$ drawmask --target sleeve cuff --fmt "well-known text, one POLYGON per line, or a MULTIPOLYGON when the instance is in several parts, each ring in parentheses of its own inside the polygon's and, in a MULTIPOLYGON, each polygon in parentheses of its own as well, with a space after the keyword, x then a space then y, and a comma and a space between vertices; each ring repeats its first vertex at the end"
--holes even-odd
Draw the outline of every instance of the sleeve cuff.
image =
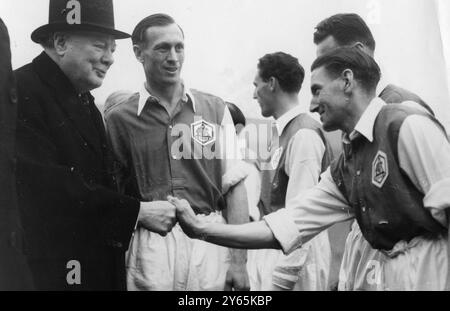
POLYGON ((272 283, 276 286, 285 290, 293 290, 299 279, 299 275, 291 275, 287 276, 285 275, 281 276, 274 272, 272 279, 272 283))
POLYGON ((229 190, 231 188, 247 177, 249 175, 249 171, 248 166, 249 164, 243 161, 239 161, 239 163, 235 166, 231 168, 223 175, 222 180, 222 194, 226 194, 229 190))
POLYGON ((131 197, 115 194, 116 204, 107 212, 102 217, 102 226, 101 231, 106 241, 107 245, 113 246, 115 248, 120 248, 127 250, 134 231, 134 227, 139 214, 140 207, 140 203, 138 200, 131 197))
POLYGON ((292 219, 288 209, 284 208, 263 218, 271 230, 276 239, 280 244, 284 253, 287 255, 291 253, 302 246, 301 236, 296 225, 292 219))
POLYGON ((446 214, 446 209, 450 208, 450 191, 449 193, 450 185, 450 179, 447 178, 438 182, 434 184, 426 195, 423 201, 426 208, 430 210, 430 212, 435 219, 439 222, 446 227, 448 227, 448 224, 446 214))

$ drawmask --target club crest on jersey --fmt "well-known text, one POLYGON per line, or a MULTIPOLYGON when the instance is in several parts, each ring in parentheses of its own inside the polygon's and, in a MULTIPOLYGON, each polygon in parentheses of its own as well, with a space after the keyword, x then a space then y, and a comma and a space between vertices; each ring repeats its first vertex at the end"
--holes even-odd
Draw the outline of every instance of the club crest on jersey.
POLYGON ((389 175, 388 159, 386 154, 382 151, 378 151, 376 155, 372 164, 372 183, 379 188, 382 188, 389 175))
POLYGON ((202 145, 203 146, 205 146, 214 142, 215 142, 216 138, 216 130, 213 124, 203 120, 198 121, 191 124, 191 136, 194 141, 202 145))

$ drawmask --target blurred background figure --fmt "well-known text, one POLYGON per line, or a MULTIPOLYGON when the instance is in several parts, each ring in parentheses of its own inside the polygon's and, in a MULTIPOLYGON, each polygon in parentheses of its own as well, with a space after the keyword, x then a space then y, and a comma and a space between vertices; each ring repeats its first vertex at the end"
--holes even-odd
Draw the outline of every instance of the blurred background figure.
POLYGON ((0 20, 0 131, 0 225, 0 290, 32 290, 32 284, 31 277, 26 262, 22 253, 23 248, 22 237, 22 229, 17 208, 15 178, 15 162, 14 158, 15 142, 16 112, 17 97, 14 82, 11 65, 11 61, 10 42, 7 28, 1 19, 0 20))
MULTIPOLYGON (((249 124, 253 125, 253 120, 248 121, 241 110, 234 103, 226 102, 226 104, 231 114, 238 138, 239 150, 243 161, 240 161, 228 174, 224 175, 222 182, 222 193, 227 193, 230 188, 243 181, 247 191, 247 195, 250 221, 255 221, 260 219, 260 213, 257 205, 259 201, 261 188, 261 181, 260 172, 258 168, 256 151, 249 148, 256 142, 250 142, 249 140, 256 137, 247 134, 251 127, 248 127, 249 124)), ((251 261, 248 258, 248 263, 251 261)))
POLYGON ((229 102, 225 102, 231 114, 233 122, 236 128, 236 133, 239 135, 242 130, 246 125, 246 119, 244 115, 240 109, 233 103, 229 102))

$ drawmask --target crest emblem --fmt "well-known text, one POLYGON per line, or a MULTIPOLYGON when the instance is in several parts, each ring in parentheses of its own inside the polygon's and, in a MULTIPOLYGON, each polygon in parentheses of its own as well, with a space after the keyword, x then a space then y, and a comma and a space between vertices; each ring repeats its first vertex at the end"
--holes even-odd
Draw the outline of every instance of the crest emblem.
POLYGON ((205 146, 216 141, 216 131, 214 125, 211 124, 203 120, 202 120, 192 123, 191 126, 191 135, 192 139, 203 146, 205 146))
POLYGON ((378 151, 377 155, 376 155, 372 165, 372 183, 379 188, 382 188, 389 175, 389 170, 387 156, 384 152, 380 151, 378 151))
POLYGON ((66 20, 69 25, 77 24, 81 24, 81 5, 79 1, 75 0, 71 0, 67 2, 66 9, 67 14, 66 16, 66 20))

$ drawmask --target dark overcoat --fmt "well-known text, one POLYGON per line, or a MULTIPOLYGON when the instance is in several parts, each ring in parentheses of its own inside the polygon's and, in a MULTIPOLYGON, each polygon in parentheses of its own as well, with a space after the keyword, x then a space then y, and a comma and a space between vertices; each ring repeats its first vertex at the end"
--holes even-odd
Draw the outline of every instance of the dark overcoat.
POLYGON ((17 171, 18 199, 25 232, 25 250, 37 290, 125 290, 125 269, 124 258, 139 213, 139 200, 116 193, 114 170, 107 146, 103 121, 90 93, 78 94, 69 80, 49 56, 44 52, 28 64, 16 71, 19 99, 17 134, 17 171))

